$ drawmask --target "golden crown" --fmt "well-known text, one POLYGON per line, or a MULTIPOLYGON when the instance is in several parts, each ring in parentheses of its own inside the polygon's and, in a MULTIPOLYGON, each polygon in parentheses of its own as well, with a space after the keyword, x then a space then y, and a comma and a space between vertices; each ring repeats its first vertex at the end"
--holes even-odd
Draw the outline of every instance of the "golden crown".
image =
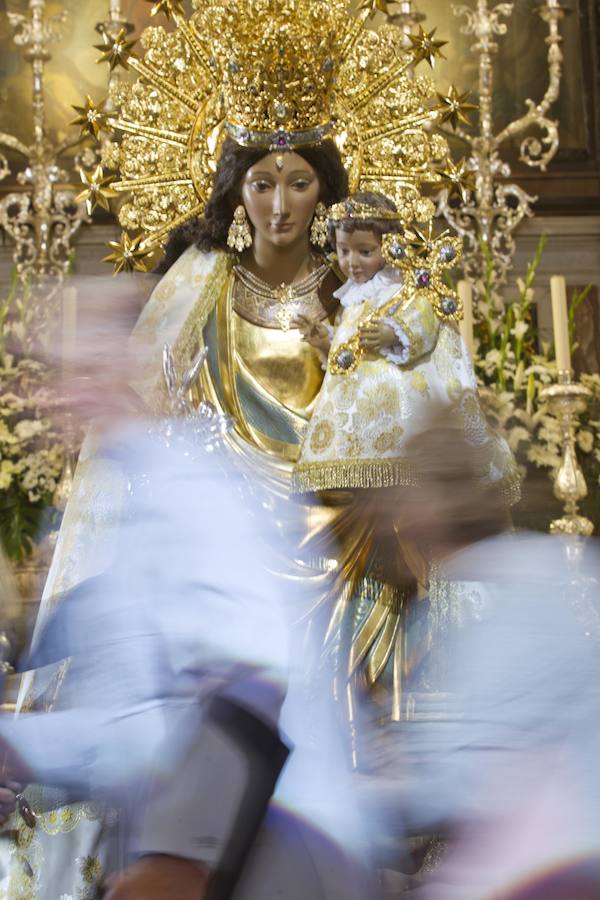
POLYGON ((349 198, 339 203, 332 205, 328 212, 328 222, 333 225, 348 220, 356 220, 360 221, 371 220, 396 221, 394 222, 404 221, 402 214, 397 211, 360 202, 349 198))
POLYGON ((103 38, 102 59, 135 71, 138 80, 114 79, 107 108, 89 101, 77 121, 97 137, 101 128, 122 132, 122 140, 103 143, 102 166, 118 171, 119 180, 107 179, 102 167, 88 179, 83 193, 99 203, 108 190, 127 193, 118 218, 126 231, 120 243, 114 243, 112 259, 123 267, 143 267, 150 252, 163 243, 169 231, 188 219, 203 214, 223 141, 228 134, 242 145, 287 149, 320 142, 328 135, 336 142, 349 176, 351 191, 379 191, 394 197, 401 219, 427 221, 434 213, 433 203, 422 195, 422 186, 439 183, 449 158, 448 142, 430 126, 456 116, 456 94, 438 95, 430 78, 413 72, 415 65, 425 58, 432 64, 443 43, 421 29, 406 48, 406 34, 390 23, 375 31, 368 27, 369 17, 382 0, 362 0, 357 15, 349 13, 345 0, 193 0, 194 14, 187 19, 180 0, 156 0, 152 13, 162 12, 175 23, 174 31, 150 26, 140 35, 145 54, 139 57, 125 32, 103 38))
POLYGON ((231 137, 243 145, 281 148, 317 143, 332 129, 331 116, 335 73, 339 50, 336 29, 339 18, 339 2, 317 3, 312 0, 275 0, 259 2, 222 6, 216 9, 209 4, 198 14, 203 27, 212 27, 217 36, 214 51, 223 74, 222 95, 226 128, 231 137))

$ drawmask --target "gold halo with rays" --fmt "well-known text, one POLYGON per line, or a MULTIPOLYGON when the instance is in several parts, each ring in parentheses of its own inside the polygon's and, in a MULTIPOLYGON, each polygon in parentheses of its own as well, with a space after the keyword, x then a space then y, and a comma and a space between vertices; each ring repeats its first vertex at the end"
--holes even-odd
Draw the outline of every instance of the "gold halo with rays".
POLYGON ((369 2, 353 16, 343 0, 196 0, 191 18, 186 18, 178 0, 160 0, 155 9, 168 17, 170 28, 150 26, 140 35, 141 55, 135 44, 117 36, 118 48, 102 45, 102 59, 136 72, 137 79, 114 82, 110 96, 108 125, 121 134, 121 139, 104 144, 102 165, 119 173, 110 188, 126 196, 119 210, 119 220, 125 231, 134 233, 140 251, 159 247, 173 228, 204 211, 223 141, 234 123, 240 141, 263 141, 267 153, 282 134, 289 150, 330 136, 337 144, 354 190, 378 190, 392 196, 405 220, 427 221, 433 214, 433 203, 423 197, 423 187, 440 182, 449 153, 446 141, 433 127, 447 116, 447 104, 440 102, 429 76, 413 72, 417 63, 439 52, 422 28, 406 49, 403 31, 390 23, 373 31, 367 21, 377 5, 369 2))

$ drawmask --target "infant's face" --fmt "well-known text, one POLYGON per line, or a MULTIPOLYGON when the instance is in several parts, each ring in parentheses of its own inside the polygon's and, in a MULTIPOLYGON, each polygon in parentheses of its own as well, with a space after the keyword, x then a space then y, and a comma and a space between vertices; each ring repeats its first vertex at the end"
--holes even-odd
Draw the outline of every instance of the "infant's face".
POLYGON ((385 266, 385 261, 382 255, 380 238, 371 231, 357 230, 352 233, 345 232, 341 229, 336 229, 336 248, 339 265, 342 272, 346 278, 350 278, 354 283, 364 283, 370 279, 385 266))

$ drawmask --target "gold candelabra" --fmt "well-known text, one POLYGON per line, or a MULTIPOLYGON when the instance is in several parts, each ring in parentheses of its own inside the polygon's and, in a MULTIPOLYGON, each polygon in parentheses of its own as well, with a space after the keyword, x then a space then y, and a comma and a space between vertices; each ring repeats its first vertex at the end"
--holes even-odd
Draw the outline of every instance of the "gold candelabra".
MULTIPOLYGON (((64 185, 68 180, 67 172, 60 167, 58 160, 65 151, 79 142, 79 138, 67 140, 53 147, 47 135, 44 92, 44 68, 51 57, 47 45, 61 39, 66 16, 64 11, 57 16, 47 17, 45 13, 45 0, 29 0, 27 14, 7 13, 10 25, 14 30, 13 40, 16 45, 24 48, 25 59, 31 64, 32 88, 33 141, 28 147, 12 134, 0 133, 0 145, 16 152, 27 161, 25 168, 17 174, 17 181, 25 190, 8 193, 0 202, 0 224, 15 242, 13 258, 19 277, 23 278, 29 275, 62 277, 68 268, 72 238, 86 218, 85 208, 75 202, 76 190, 64 185)), ((7 157, 1 156, 1 177, 6 177, 10 172, 7 157)))
MULTIPOLYGON (((23 190, 10 192, 0 200, 0 224, 15 243, 13 259, 19 279, 30 281, 36 333, 42 333, 47 324, 64 312, 63 279, 71 262, 73 238, 82 224, 90 220, 77 183, 79 176, 70 175, 58 162, 67 150, 77 148, 73 161, 73 170, 81 172, 84 182, 87 171, 98 166, 101 148, 89 146, 85 130, 54 146, 48 137, 45 107, 45 66, 51 58, 47 45, 61 40, 67 15, 64 11, 56 16, 47 16, 45 0, 29 0, 26 14, 7 13, 15 45, 22 48, 32 73, 32 113, 33 141, 28 146, 11 134, 0 132, 0 147, 13 151, 25 160, 25 167, 15 175, 23 190)), ((57 506, 64 509, 71 487, 79 437, 69 423, 65 432, 67 460, 55 497, 57 506)), ((123 30, 126 35, 135 27, 123 18, 120 0, 108 0, 107 18, 95 26, 102 37, 114 38, 123 30)), ((0 151, 0 181, 11 174, 8 158, 0 151)), ((111 68, 108 87, 121 75, 111 68)))
POLYGON ((589 536, 593 533, 593 523, 578 512, 578 503, 587 496, 587 485, 577 458, 575 439, 576 426, 579 415, 585 411, 592 395, 590 390, 583 385, 572 381, 570 371, 560 372, 558 383, 543 389, 540 394, 540 399, 548 404, 551 410, 556 416, 560 425, 563 447, 561 464, 556 472, 554 480, 554 492, 556 497, 563 502, 565 513, 562 517, 552 521, 550 528, 551 533, 568 535, 589 536))
MULTIPOLYGON (((16 180, 23 190, 10 192, 0 200, 0 224, 15 243, 13 258, 20 279, 34 276, 34 282, 48 277, 62 279, 70 264, 73 238, 83 223, 89 221, 85 206, 78 196, 80 192, 75 185, 80 177, 70 177, 59 161, 68 150, 81 144, 81 151, 74 157, 73 167, 76 171, 82 167, 89 169, 98 164, 98 150, 85 143, 85 134, 70 137, 56 146, 52 145, 47 132, 44 90, 45 66, 51 58, 48 45, 62 39, 67 15, 64 11, 56 16, 47 16, 45 0, 29 0, 27 14, 7 13, 15 45, 22 47, 32 72, 32 98, 33 142, 28 146, 11 134, 0 132, 0 146, 15 152, 25 160, 25 168, 17 173, 16 180)), ((114 36, 122 29, 128 34, 134 27, 122 18, 121 0, 109 0, 107 20, 96 25, 96 30, 102 35, 114 36)), ((0 152, 0 181, 11 173, 6 156, 0 152)), ((119 74, 111 70, 110 81, 118 78, 119 74)))
POLYGON ((514 2, 502 2, 491 8, 487 0, 477 0, 475 8, 452 4, 453 15, 467 19, 460 32, 476 38, 471 50, 478 55, 479 126, 476 133, 470 133, 458 124, 453 133, 465 146, 467 153, 465 167, 472 173, 475 191, 465 195, 457 205, 452 203, 449 190, 444 191, 440 199, 440 210, 451 226, 464 238, 464 273, 471 282, 482 278, 485 264, 480 245, 484 241, 491 250, 496 284, 503 283, 511 266, 515 250, 514 232, 524 218, 532 215, 530 204, 537 200, 515 184, 505 183, 512 173, 509 164, 499 156, 501 148, 510 138, 522 136, 519 159, 527 165, 544 171, 555 155, 559 144, 558 122, 548 117, 549 109, 559 96, 563 59, 559 24, 569 10, 557 0, 546 0, 535 10, 548 26, 547 46, 548 84, 544 97, 537 103, 530 99, 525 100, 526 112, 495 134, 492 106, 494 83, 494 58, 499 46, 495 38, 508 32, 507 21, 513 13, 514 2), (528 134, 533 127, 542 133, 536 136, 528 134))

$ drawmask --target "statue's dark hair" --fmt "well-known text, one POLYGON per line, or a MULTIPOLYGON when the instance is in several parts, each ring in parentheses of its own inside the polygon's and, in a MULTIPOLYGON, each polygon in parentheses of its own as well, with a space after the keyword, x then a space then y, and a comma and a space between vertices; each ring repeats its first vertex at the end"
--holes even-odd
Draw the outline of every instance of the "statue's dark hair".
MULTIPOLYGON (((358 219, 348 217, 335 223, 330 223, 328 231, 328 239, 331 246, 336 249, 335 233, 338 228, 347 233, 353 233, 357 231, 369 231, 380 237, 387 233, 402 233, 403 229, 399 221, 372 218, 358 219)), ((381 193, 366 191, 352 194, 347 199, 358 203, 381 209, 397 212, 397 207, 391 199, 381 193)))
MULTIPOLYGON (((213 179, 212 192, 203 217, 192 219, 174 230, 169 237, 164 256, 156 270, 160 273, 166 272, 176 260, 193 243, 201 250, 207 252, 216 248, 230 252, 227 243, 227 237, 235 208, 240 202, 242 180, 247 170, 267 155, 264 149, 245 148, 228 138, 224 141, 216 172, 213 179)), ((348 191, 348 179, 338 150, 333 141, 327 140, 315 146, 299 148, 295 151, 312 166, 318 176, 321 190, 319 199, 328 206, 344 198, 348 191)))

